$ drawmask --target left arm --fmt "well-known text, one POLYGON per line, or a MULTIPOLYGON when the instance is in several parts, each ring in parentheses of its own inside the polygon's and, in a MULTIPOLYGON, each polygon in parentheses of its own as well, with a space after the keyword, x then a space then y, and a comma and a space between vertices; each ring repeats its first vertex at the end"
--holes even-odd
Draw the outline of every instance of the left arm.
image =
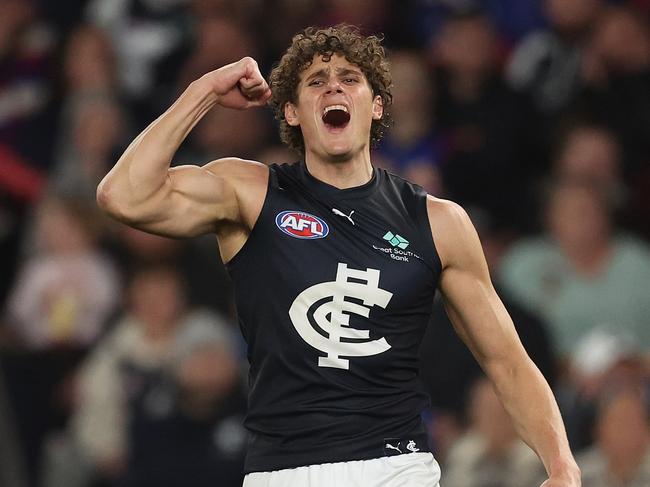
POLYGON ((540 457, 549 476, 543 487, 578 487, 580 483, 580 472, 571 453, 559 409, 549 386, 522 346, 511 319, 493 287, 478 236, 467 214, 456 204, 430 197, 428 203, 429 219, 442 265, 440 288, 448 315, 456 331, 469 348, 494 385, 500 399, 513 420, 519 435, 540 457))

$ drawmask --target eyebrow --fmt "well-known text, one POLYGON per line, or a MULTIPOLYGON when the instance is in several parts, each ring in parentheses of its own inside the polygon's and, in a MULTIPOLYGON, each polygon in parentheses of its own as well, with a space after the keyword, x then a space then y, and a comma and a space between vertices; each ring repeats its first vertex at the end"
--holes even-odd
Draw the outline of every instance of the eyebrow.
POLYGON ((305 83, 313 78, 321 76, 325 76, 329 74, 329 68, 323 68, 313 73, 306 78, 305 79, 305 83))
POLYGON ((339 68, 337 71, 337 75, 347 75, 352 74, 356 75, 361 76, 362 74, 359 70, 350 68, 339 68))
MULTIPOLYGON (((358 76, 362 76, 362 73, 358 70, 351 68, 347 68, 337 68, 336 73, 339 76, 343 76, 353 74, 358 76)), ((330 67, 324 68, 318 70, 311 74, 305 79, 305 83, 312 79, 317 77, 329 75, 330 71, 330 67)))

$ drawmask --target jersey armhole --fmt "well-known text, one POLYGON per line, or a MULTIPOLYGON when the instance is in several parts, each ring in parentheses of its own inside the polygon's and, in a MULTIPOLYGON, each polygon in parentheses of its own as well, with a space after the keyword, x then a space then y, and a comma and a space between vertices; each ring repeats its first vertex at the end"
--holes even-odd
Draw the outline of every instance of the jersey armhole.
POLYGON ((442 265, 432 231, 428 213, 428 205, 427 203, 428 195, 422 188, 418 193, 418 204, 416 205, 417 209, 418 223, 422 229, 423 243, 425 244, 425 248, 431 251, 422 257, 431 265, 432 270, 435 274, 436 278, 436 288, 442 271, 442 265))
POLYGON ((277 186, 277 176, 275 171, 271 164, 268 168, 269 173, 264 201, 261 209, 248 237, 242 246, 228 262, 224 263, 224 265, 229 272, 242 258, 242 254, 245 254, 247 248, 251 246, 250 242, 255 236, 256 230, 259 226, 261 220, 267 210, 270 192, 272 187, 277 186))

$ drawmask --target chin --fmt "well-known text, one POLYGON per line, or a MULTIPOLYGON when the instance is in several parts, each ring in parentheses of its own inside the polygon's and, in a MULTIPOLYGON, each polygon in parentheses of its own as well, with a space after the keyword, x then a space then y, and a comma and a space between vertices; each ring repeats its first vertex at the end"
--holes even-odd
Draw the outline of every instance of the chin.
POLYGON ((340 164, 338 163, 343 163, 347 162, 352 159, 352 153, 350 152, 344 152, 346 153, 341 153, 329 154, 329 160, 333 163, 340 164))
POLYGON ((326 153, 327 157, 333 161, 338 162, 343 162, 352 158, 354 154, 353 147, 349 146, 334 146, 326 149, 326 153))

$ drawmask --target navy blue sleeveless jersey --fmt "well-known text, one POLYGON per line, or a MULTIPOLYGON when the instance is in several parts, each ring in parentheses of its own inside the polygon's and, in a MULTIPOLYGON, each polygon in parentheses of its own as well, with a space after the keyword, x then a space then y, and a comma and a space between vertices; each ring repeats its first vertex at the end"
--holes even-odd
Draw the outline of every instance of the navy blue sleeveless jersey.
POLYGON ((420 413, 429 403, 418 382, 418 349, 431 312, 433 298, 441 268, 432 237, 426 209, 426 194, 420 187, 376 167, 370 181, 363 186, 340 190, 313 177, 302 162, 291 165, 271 165, 267 195, 258 219, 245 245, 227 266, 234 283, 238 319, 248 347, 250 393, 246 426, 250 434, 245 472, 269 471, 306 465, 375 458, 388 455, 428 450, 420 413))

